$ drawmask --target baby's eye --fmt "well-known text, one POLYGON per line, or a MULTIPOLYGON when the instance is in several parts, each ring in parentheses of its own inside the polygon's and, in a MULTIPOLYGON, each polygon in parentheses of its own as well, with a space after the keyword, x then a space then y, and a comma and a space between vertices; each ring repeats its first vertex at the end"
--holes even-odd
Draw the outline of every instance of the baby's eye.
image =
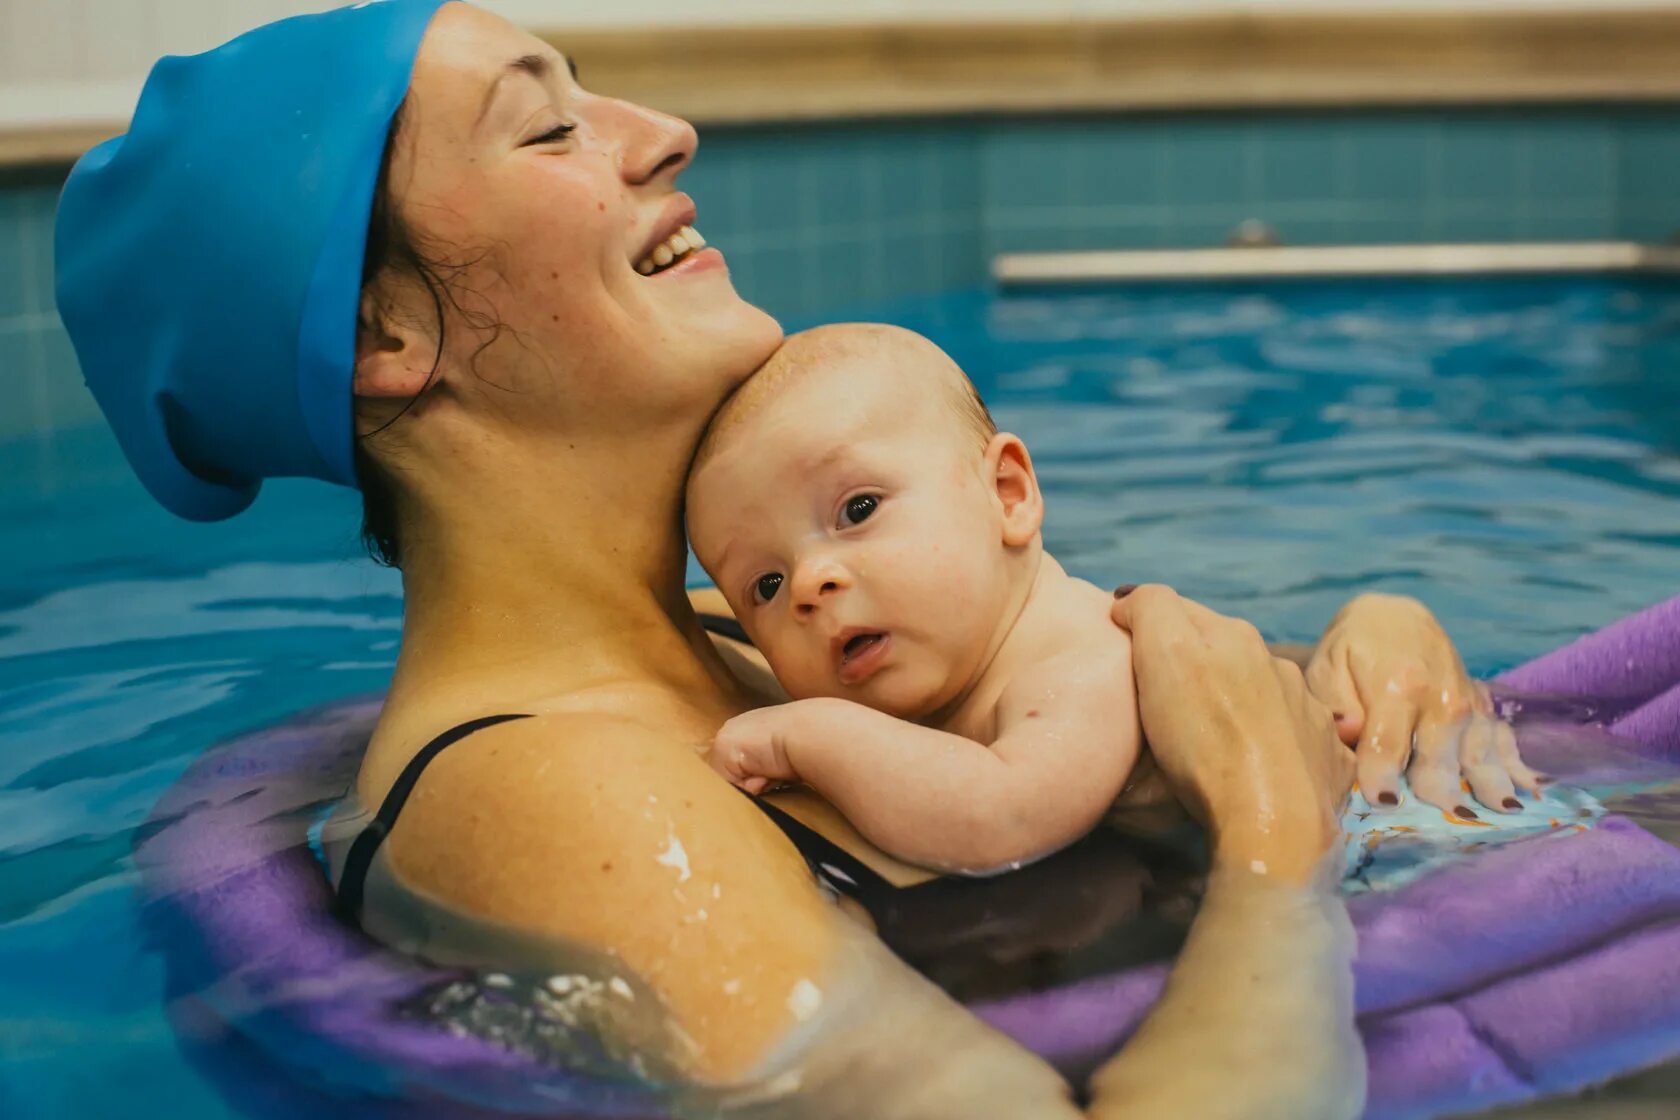
POLYGON ((784 577, 777 572, 761 576, 755 585, 755 598, 758 603, 767 603, 774 597, 782 583, 784 577))
POLYGON ((879 503, 879 498, 873 495, 858 495, 848 500, 843 509, 841 518, 843 523, 849 525, 859 524, 868 519, 877 510, 879 503))

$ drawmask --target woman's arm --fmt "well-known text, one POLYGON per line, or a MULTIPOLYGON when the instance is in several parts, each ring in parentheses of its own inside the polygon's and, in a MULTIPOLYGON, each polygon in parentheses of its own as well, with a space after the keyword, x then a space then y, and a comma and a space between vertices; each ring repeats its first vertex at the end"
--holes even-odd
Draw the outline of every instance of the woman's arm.
POLYGON ((622 965, 625 982, 658 1000, 681 1047, 651 1063, 681 1069, 692 1083, 680 1093, 728 1116, 826 1120, 866 1115, 884 1120, 942 1120, 950 1116, 1068 1120, 1078 1116, 1063 1082, 1040 1060, 981 1023, 846 919, 821 895, 798 853, 766 817, 709 770, 690 744, 674 741, 668 730, 617 717, 556 713, 486 729, 437 758, 425 772, 387 844, 391 869, 404 884, 454 909, 560 946, 581 946, 622 965))
POLYGON ((1128 1045, 1093 1076, 1093 1118, 1152 1116, 1323 1118, 1356 1117, 1363 1105, 1364 1060, 1353 1022, 1351 964, 1354 942, 1344 906, 1333 890, 1339 809, 1352 782, 1353 758, 1336 737, 1328 712, 1308 695, 1299 669, 1268 655, 1252 627, 1179 599, 1164 588, 1143 588, 1116 605, 1116 621, 1132 633, 1142 724, 1157 761, 1186 802, 1210 826, 1215 864, 1203 905, 1161 999, 1128 1045))
POLYGON ((1216 866, 1197 916, 1162 997, 1125 1048, 1092 1076, 1093 1118, 1177 1117, 1300 1120, 1359 1116, 1364 1102, 1364 1056, 1354 1025, 1351 968, 1355 942, 1345 908, 1331 886, 1290 883, 1237 866, 1216 866))

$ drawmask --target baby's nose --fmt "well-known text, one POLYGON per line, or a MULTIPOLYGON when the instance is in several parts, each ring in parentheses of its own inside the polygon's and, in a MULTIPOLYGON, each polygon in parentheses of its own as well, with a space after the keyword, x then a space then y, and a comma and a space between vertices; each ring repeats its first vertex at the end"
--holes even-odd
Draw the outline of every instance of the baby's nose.
POLYGON ((841 591, 846 584, 844 573, 834 566, 825 564, 811 567, 799 575, 794 589, 796 609, 801 616, 807 616, 816 611, 824 599, 841 591))

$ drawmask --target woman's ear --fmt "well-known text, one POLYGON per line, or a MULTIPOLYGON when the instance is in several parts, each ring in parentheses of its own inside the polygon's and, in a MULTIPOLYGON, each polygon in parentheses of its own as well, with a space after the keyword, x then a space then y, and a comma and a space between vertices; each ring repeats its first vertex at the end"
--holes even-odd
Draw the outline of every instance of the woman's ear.
POLYGON ((361 299, 353 380, 353 395, 362 398, 411 400, 427 387, 432 378, 436 355, 436 340, 423 331, 393 321, 381 308, 374 296, 364 291, 361 299))
POLYGON ((998 433, 989 442, 985 455, 986 470, 1003 513, 1002 537, 1004 545, 1018 547, 1030 544, 1041 528, 1044 510, 1042 497, 1029 454, 1021 438, 1009 433, 998 433))

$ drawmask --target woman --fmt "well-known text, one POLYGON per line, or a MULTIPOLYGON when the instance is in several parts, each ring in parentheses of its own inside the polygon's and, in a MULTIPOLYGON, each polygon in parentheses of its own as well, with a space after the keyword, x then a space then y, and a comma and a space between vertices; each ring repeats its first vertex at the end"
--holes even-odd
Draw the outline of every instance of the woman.
MULTIPOLYGON (((789 798, 774 819, 715 777, 696 752, 726 718, 763 701, 762 672, 740 648, 712 645, 686 595, 679 501, 686 464, 710 412, 779 344, 779 327, 735 295, 720 255, 670 240, 697 220, 675 181, 696 150, 688 124, 580 88, 562 55, 499 19, 457 2, 393 0, 267 26, 210 55, 159 64, 128 135, 89 154, 67 184, 58 222, 59 303, 89 380, 138 473, 161 502, 191 518, 227 517, 249 503, 262 477, 299 473, 363 486, 369 539, 404 574, 405 634, 389 697, 356 784, 348 837, 338 853, 345 906, 373 935, 436 959, 576 971, 617 997, 586 1009, 594 1022, 706 1106, 793 1116, 1077 1116, 1058 1077, 907 970, 828 903, 790 835, 824 852, 822 835, 891 884, 918 875, 873 851, 823 805, 789 798), (661 244, 684 259, 650 275, 661 244)), ((1269 657, 1252 629, 1150 588, 1122 601, 1116 620, 1134 631, 1144 725, 1164 779, 1213 832, 1214 875, 1165 997, 1134 1040, 1094 1078, 1088 1115, 1354 1115, 1363 1068, 1351 1032, 1345 917, 1319 883, 1354 764, 1295 667, 1269 657)), ((1416 779, 1456 806, 1459 730, 1478 700, 1440 629, 1415 603, 1367 597, 1338 616, 1307 673, 1356 740, 1366 791, 1391 790, 1417 728, 1416 779)), ((1485 717, 1474 721, 1472 782, 1485 804, 1511 793, 1498 730, 1485 717)))

